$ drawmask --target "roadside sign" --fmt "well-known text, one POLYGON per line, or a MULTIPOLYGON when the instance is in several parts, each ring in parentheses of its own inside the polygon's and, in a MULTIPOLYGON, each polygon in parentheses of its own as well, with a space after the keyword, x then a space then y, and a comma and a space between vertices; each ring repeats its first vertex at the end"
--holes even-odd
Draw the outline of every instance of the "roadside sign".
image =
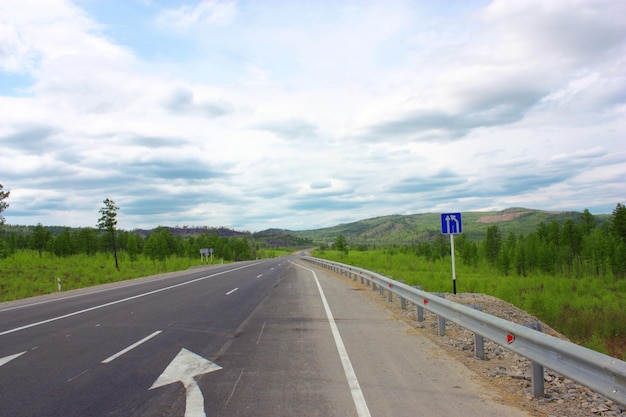
POLYGON ((461 213, 442 213, 441 216, 441 234, 462 234, 462 226, 461 213))
POLYGON ((454 234, 462 234, 462 226, 461 213, 442 213, 441 216, 441 233, 446 234, 450 236, 451 255, 452 267, 453 293, 456 294, 456 278, 455 261, 454 238, 454 234))

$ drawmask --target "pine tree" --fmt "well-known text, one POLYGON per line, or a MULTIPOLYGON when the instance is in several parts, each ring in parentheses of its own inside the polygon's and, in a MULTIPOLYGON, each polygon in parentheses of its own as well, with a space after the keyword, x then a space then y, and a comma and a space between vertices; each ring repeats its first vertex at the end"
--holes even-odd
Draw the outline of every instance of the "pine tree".
POLYGON ((4 225, 5 221, 5 218, 1 215, 9 206, 10 205, 3 200, 5 200, 9 197, 10 193, 9 191, 3 191, 3 186, 4 185, 0 184, 0 226, 4 225))
POLYGON ((101 230, 105 230, 111 234, 113 250, 114 254, 116 268, 119 270, 119 266, 118 262, 116 242, 116 230, 117 220, 116 218, 119 207, 116 206, 114 201, 108 198, 103 201, 104 205, 99 211, 102 215, 97 224, 98 228, 101 230))
POLYGON ((498 227, 496 225, 488 227, 486 234, 485 245, 485 251, 489 262, 493 267, 496 263, 496 261, 500 252, 502 241, 500 233, 498 227))
POLYGON ((612 214, 613 215, 612 222, 612 230, 622 241, 626 243, 626 207, 620 203, 618 203, 612 214))
POLYGON ((41 223, 38 223, 35 227, 30 241, 30 245, 32 249, 37 250, 40 258, 42 257, 42 252, 46 249, 48 242, 52 237, 50 232, 43 227, 41 223))

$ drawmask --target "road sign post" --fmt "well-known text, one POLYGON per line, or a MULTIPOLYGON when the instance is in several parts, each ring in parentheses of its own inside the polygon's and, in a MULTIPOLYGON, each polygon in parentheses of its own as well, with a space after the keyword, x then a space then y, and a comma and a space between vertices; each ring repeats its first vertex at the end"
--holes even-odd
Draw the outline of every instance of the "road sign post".
POLYGON ((451 255, 452 265, 453 293, 456 294, 456 282, 455 261, 454 238, 454 234, 462 234, 462 226, 461 213, 442 213, 441 216, 441 230, 442 234, 449 234, 450 236, 451 255))

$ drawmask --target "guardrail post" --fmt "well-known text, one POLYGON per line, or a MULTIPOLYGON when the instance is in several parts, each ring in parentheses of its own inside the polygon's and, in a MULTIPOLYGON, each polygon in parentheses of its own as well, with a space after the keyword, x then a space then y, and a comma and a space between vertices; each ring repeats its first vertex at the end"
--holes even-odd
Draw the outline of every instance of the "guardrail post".
MULTIPOLYGON (((542 398, 545 396, 544 385, 544 368, 542 365, 532 361, 531 366, 532 373, 531 374, 531 380, 533 395, 536 399, 542 398)), ((525 324, 525 326, 537 331, 542 332, 542 324, 539 322, 533 322, 531 323, 525 324)))
MULTIPOLYGON (((439 336, 445 336, 445 318, 442 316, 438 316, 438 332, 439 336)), ((445 294, 443 293, 436 293, 435 295, 445 299, 445 294)))
POLYGON ((424 310, 422 306, 417 305, 416 310, 416 318, 418 322, 420 322, 424 321, 424 310))
POLYGON ((445 318, 441 316, 438 316, 438 333, 440 337, 445 336, 445 318))
POLYGON ((485 360, 484 349, 484 338, 480 335, 476 333, 475 334, 475 357, 481 360, 485 360))
MULTIPOLYGON (((484 349, 484 338, 483 336, 478 334, 479 333, 474 333, 475 339, 475 357, 481 360, 485 360, 484 349)), ((482 312, 482 305, 480 304, 472 304, 468 306, 482 312)))
MULTIPOLYGON (((424 311, 423 307, 418 304, 416 304, 416 319, 418 322, 422 322, 424 319, 424 311)), ((423 290, 422 289, 421 285, 415 285, 413 287, 419 290, 423 290)))
POLYGON ((392 286, 394 285, 390 284, 389 283, 388 296, 388 302, 393 302, 393 294, 391 290, 392 286))
MULTIPOLYGON (((400 296, 400 303, 401 309, 406 310, 406 301, 404 297, 400 296)), ((406 282, 403 280, 397 280, 400 282, 404 284, 406 282)))

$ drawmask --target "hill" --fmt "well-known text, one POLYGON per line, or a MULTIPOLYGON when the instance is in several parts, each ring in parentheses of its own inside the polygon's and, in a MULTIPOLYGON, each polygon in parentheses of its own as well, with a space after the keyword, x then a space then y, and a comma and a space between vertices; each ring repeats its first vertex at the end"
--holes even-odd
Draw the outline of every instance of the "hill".
MULTIPOLYGON (((274 247, 297 247, 312 246, 316 242, 332 242, 339 235, 344 235, 350 244, 411 244, 431 240, 441 235, 440 213, 422 213, 409 215, 391 215, 362 220, 326 228, 298 231, 282 229, 269 229, 257 232, 239 231, 224 227, 192 226, 164 227, 175 236, 187 237, 200 235, 205 233, 216 234, 221 237, 238 237, 245 238, 274 247)), ((484 212, 462 212, 463 232, 471 240, 483 240, 488 226, 497 225, 503 236, 511 232, 518 234, 527 234, 537 229, 540 223, 548 224, 555 220, 561 224, 567 220, 571 220, 578 224, 582 212, 568 211, 554 212, 522 208, 511 208, 500 211, 484 212)), ((0 234, 30 235, 36 226, 5 225, 0 234)), ((54 237, 66 230, 61 226, 43 226, 54 237)), ((594 215, 598 224, 609 221, 612 215, 594 215)), ((132 232, 147 236, 155 229, 142 230, 135 228, 132 232)))
MULTIPOLYGON (((441 234, 441 213, 423 213, 408 215, 392 215, 373 218, 320 229, 288 232, 295 236, 319 242, 332 241, 339 235, 344 235, 351 244, 409 244, 430 240, 437 237, 441 234)), ((497 225, 503 235, 513 232, 517 234, 527 234, 535 230, 542 222, 548 224, 554 221, 562 223, 569 219, 578 224, 582 213, 573 211, 552 212, 533 209, 519 208, 511 208, 500 211, 486 212, 462 212, 463 232, 470 240, 479 240, 484 238, 488 227, 497 225)), ((595 215, 596 220, 599 224, 609 220, 611 215, 595 215)))

